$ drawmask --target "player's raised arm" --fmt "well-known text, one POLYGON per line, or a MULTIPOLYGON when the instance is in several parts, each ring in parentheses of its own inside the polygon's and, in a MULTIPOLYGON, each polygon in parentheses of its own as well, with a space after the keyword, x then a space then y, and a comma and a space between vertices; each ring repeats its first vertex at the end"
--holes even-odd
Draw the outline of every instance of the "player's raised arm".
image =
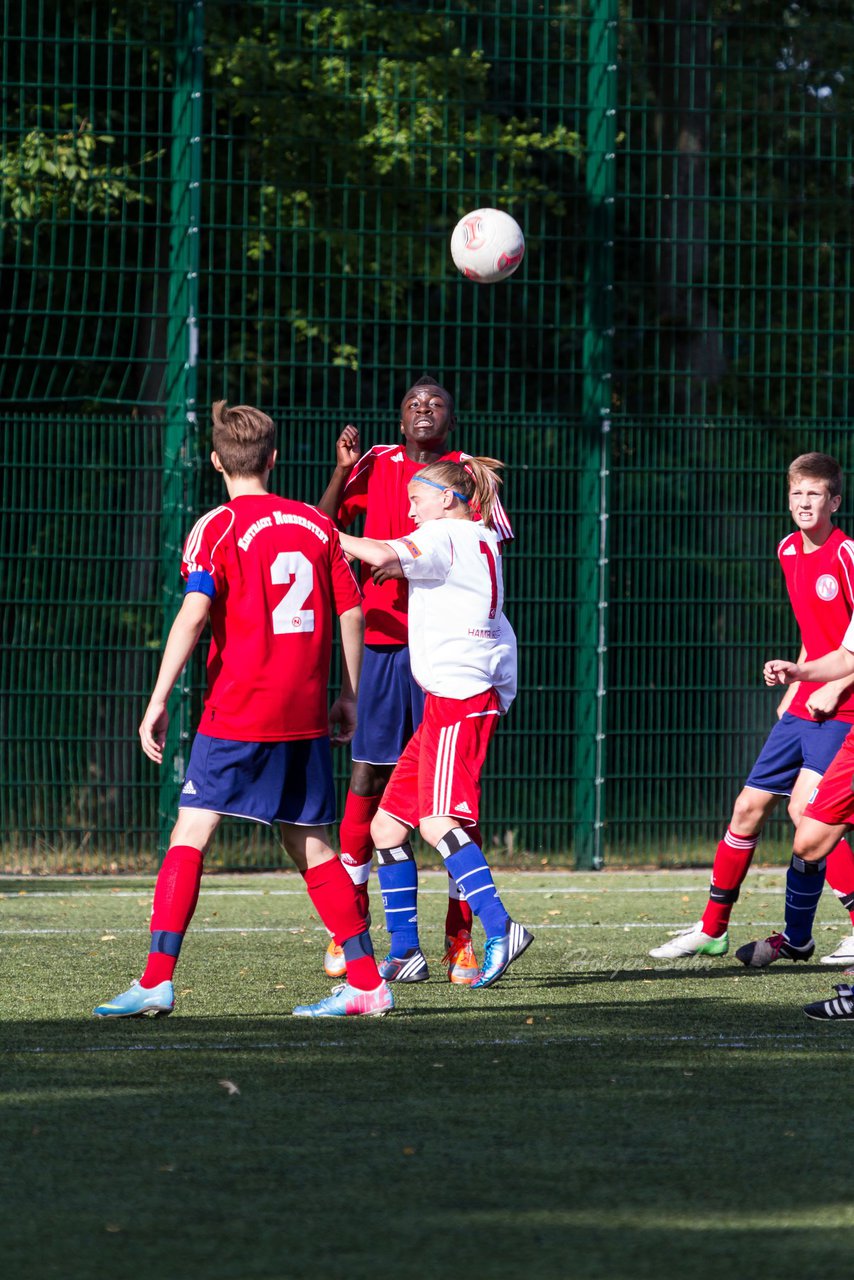
POLYGON ((346 484, 352 470, 360 456, 360 435, 357 427, 352 424, 347 424, 336 441, 336 465, 326 489, 316 506, 334 521, 337 521, 346 484))

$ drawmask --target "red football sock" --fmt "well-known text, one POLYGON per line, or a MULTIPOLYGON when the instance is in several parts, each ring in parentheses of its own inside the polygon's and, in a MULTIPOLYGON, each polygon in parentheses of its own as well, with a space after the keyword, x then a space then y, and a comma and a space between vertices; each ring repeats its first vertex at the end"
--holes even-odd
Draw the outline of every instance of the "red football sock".
POLYGON ((833 891, 842 901, 843 906, 848 910, 854 926, 854 852, 847 840, 842 838, 827 857, 826 881, 833 891))
POLYGON ((448 900, 445 924, 445 935, 450 938, 456 937, 459 932, 465 930, 471 932, 473 916, 472 909, 466 900, 460 898, 457 884, 449 873, 448 900))
POLYGON ((373 852, 373 843, 370 832, 370 826, 379 806, 381 796, 360 796, 348 789, 344 810, 339 830, 339 838, 341 850, 341 859, 356 888, 357 896, 363 917, 368 914, 368 882, 373 852))
MULTIPOLYGON (((460 897, 460 891, 455 881, 449 872, 448 900, 445 925, 445 933, 448 938, 456 937, 460 931, 472 932, 473 913, 468 901, 460 897)), ((479 826, 472 826, 467 829, 467 833, 470 839, 482 850, 483 846, 483 839, 479 826)))
POLYGON ((728 827, 725 836, 718 844, 714 858, 711 882, 711 893, 726 894, 729 900, 719 901, 710 896, 702 918, 702 931, 713 937, 720 937, 726 932, 733 906, 737 896, 737 892, 747 873, 759 838, 759 833, 752 835, 738 835, 728 827))
POLYGON ((152 943, 146 967, 139 984, 148 988, 172 979, 185 932, 193 916, 198 899, 204 857, 199 849, 189 846, 175 845, 168 850, 160 869, 155 887, 151 923, 152 943))
MULTIPOLYGON (((322 864, 307 869, 303 875, 311 901, 325 927, 332 935, 336 944, 343 947, 348 939, 367 932, 366 921, 359 909, 354 886, 340 860, 334 855, 322 864)), ((373 990, 380 984, 381 979, 372 953, 347 960, 347 980, 350 985, 363 990, 373 990)))

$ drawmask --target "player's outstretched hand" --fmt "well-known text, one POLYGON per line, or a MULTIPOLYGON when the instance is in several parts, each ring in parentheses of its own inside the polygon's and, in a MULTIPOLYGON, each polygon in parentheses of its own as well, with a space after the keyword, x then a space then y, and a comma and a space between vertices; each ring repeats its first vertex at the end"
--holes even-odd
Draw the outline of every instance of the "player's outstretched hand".
POLYGON ((797 664, 783 660, 771 660, 765 663, 763 670, 763 675, 765 682, 768 686, 785 685, 797 682, 799 677, 797 664))
POLYGON ((161 703, 150 702, 139 728, 139 734, 142 748, 147 757, 157 764, 161 764, 163 759, 163 750, 165 743, 169 720, 167 708, 161 703))
POLYGON ((360 435, 357 427, 352 424, 347 424, 336 442, 336 461, 339 468, 347 471, 351 470, 360 456, 360 435))
POLYGON ((340 695, 329 710, 329 726, 330 740, 333 746, 346 745, 351 741, 354 735, 357 721, 356 708, 356 698, 340 695))

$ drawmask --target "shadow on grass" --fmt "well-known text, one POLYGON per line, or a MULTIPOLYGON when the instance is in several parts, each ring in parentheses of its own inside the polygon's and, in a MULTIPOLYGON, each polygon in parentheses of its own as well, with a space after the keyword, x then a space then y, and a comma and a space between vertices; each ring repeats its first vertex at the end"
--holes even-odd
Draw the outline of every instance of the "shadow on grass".
POLYGON ((441 1004, 409 1004, 402 1017, 309 1022, 280 1016, 191 1016, 115 1022, 31 1020, 6 1024, 0 1063, 4 1082, 3 1133, 15 1161, 4 1169, 3 1231, 8 1264, 27 1276, 309 1277, 320 1271, 389 1278, 407 1270, 426 1280, 464 1271, 479 1277, 660 1277, 683 1269, 693 1276, 847 1274, 854 1229, 852 1207, 828 1189, 827 1170, 847 1168, 849 1139, 834 1107, 816 1105, 802 1126, 789 1104, 795 1082, 809 1081, 829 1099, 847 1096, 854 1041, 844 1028, 815 1027, 742 992, 736 1004, 715 990, 704 998, 650 989, 650 1001, 629 1003, 607 977, 587 975, 574 1002, 552 1000, 547 981, 502 985, 502 1000, 462 1004, 437 991, 441 1004), (773 1152, 774 1169, 797 1168, 797 1176, 756 1177, 773 1152), (768 1042, 733 1042, 752 1027, 768 1042))

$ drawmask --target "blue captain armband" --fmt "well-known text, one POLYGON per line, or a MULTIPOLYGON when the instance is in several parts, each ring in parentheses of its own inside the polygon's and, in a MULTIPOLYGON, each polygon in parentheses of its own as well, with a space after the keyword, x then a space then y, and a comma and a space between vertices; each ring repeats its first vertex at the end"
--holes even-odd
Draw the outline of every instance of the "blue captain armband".
POLYGON ((216 597, 216 589, 214 580, 211 574, 203 570, 193 570, 187 577, 185 588, 185 594, 192 592, 200 592, 206 595, 212 599, 216 597))

